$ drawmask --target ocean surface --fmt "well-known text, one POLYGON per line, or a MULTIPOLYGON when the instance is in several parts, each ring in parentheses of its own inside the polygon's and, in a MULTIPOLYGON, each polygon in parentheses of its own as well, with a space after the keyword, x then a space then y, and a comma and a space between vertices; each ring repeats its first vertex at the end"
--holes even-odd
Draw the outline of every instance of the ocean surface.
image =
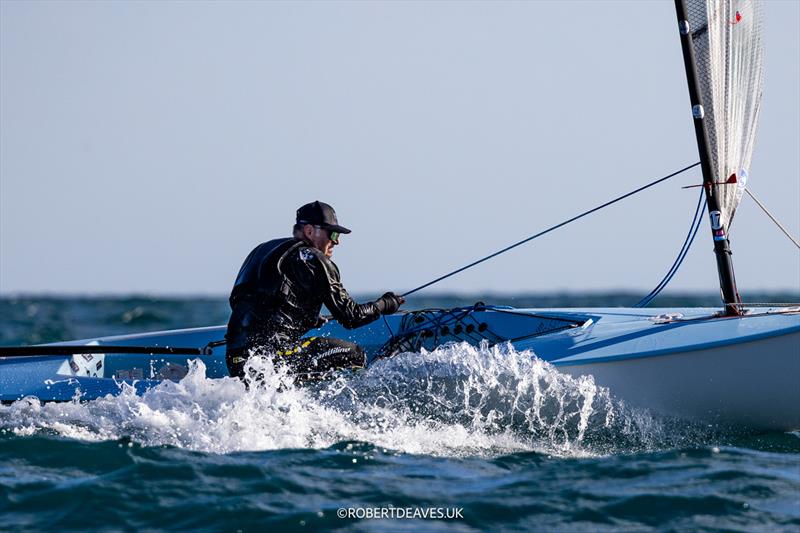
MULTIPOLYGON (((129 392, 85 403, 42 404, 31 398, 0 406, 0 531, 80 530, 365 531, 800 531, 800 433, 736 434, 709 427, 688 425, 627 408, 589 379, 573 379, 509 347, 479 348, 455 345, 428 352, 399 355, 367 370, 300 387, 279 371, 264 367, 265 381, 248 389, 234 379, 207 379, 202 363, 195 364, 180 383, 166 383, 139 397, 129 392)), ((6 297, 0 298, 0 345, 14 345, 225 323, 229 314, 225 298, 110 297, 6 297)), ((546 307, 630 305, 641 295, 623 294, 535 294, 513 298, 501 295, 436 295, 409 301, 409 308, 438 307, 475 303, 546 307)), ((716 295, 664 295, 654 305, 717 305, 716 295)), ((747 301, 797 302, 799 294, 768 294, 746 296, 747 301)))

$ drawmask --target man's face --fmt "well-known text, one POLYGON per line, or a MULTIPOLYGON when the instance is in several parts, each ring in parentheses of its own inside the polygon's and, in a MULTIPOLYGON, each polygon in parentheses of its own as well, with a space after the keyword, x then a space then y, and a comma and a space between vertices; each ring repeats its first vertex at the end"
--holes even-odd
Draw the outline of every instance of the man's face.
POLYGON ((304 233, 308 241, 317 249, 321 251, 329 258, 333 256, 333 248, 338 244, 331 240, 328 230, 317 227, 309 224, 304 227, 304 233))

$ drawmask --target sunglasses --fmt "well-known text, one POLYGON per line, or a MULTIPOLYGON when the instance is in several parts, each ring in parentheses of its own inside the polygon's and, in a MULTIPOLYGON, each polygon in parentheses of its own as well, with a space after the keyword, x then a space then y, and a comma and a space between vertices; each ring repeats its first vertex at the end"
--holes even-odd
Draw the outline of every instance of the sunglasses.
POLYGON ((335 244, 339 244, 339 239, 340 233, 341 232, 329 230, 331 229, 320 227, 322 226, 315 225, 314 227, 321 230, 325 231, 328 235, 329 239, 330 240, 335 244))

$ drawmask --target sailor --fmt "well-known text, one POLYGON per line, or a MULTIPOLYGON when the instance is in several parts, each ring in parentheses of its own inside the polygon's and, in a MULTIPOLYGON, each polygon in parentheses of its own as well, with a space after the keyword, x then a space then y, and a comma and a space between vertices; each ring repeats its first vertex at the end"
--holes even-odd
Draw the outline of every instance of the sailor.
POLYGON ((378 319, 382 314, 393 314, 404 302, 403 298, 389 291, 373 302, 358 304, 349 295, 341 283, 339 269, 330 258, 342 234, 350 234, 351 230, 339 225, 334 209, 326 203, 315 201, 298 208, 292 237, 272 240, 258 245, 246 258, 239 272, 229 299, 232 311, 226 334, 227 346, 226 361, 231 376, 244 377, 244 365, 253 353, 273 356, 274 363, 285 365, 300 378, 316 377, 332 370, 347 368, 364 368, 367 357, 357 344, 336 338, 318 337, 303 338, 311 329, 323 325, 326 320, 320 316, 321 306, 325 305, 335 319, 347 329, 357 328, 378 319))

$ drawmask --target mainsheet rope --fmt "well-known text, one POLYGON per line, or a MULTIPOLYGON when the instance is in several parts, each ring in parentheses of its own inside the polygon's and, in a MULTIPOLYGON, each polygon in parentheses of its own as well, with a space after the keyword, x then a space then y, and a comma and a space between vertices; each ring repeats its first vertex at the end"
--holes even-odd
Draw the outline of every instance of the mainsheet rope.
POLYGON ((526 238, 469 264, 448 273, 413 289, 403 294, 402 297, 406 297, 432 285, 482 263, 557 229, 606 207, 647 189, 676 176, 699 165, 701 162, 697 162, 627 193, 596 207, 582 213, 536 234, 526 238))

